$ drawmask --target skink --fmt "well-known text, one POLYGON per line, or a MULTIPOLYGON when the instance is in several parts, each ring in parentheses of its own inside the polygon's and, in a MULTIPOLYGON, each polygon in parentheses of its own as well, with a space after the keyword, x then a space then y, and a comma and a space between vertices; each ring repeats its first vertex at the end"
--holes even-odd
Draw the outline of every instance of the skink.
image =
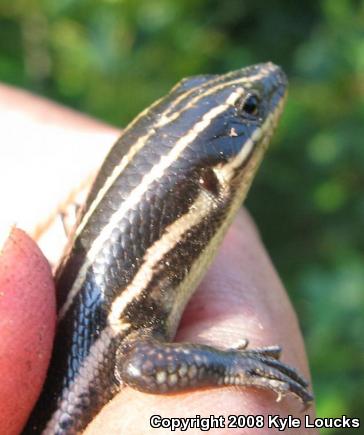
POLYGON ((182 80, 168 94, 139 115, 123 132, 106 159, 95 181, 82 212, 70 246, 57 272, 58 325, 50 368, 42 394, 24 430, 25 434, 80 434, 103 406, 125 385, 146 392, 156 394, 200 387, 230 385, 253 386, 270 389, 281 395, 292 392, 306 404, 313 400, 306 381, 292 368, 279 361, 280 348, 276 346, 259 349, 248 349, 243 346, 232 349, 220 350, 208 346, 183 343, 171 343, 185 306, 209 265, 228 227, 245 196, 282 111, 287 87, 285 75, 279 67, 268 62, 221 75, 198 76, 182 80))

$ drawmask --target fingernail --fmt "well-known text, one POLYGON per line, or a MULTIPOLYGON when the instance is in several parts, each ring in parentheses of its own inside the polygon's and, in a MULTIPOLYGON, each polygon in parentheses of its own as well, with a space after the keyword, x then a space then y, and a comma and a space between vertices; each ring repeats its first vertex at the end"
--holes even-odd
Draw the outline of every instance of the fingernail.
POLYGON ((0 256, 2 253, 5 245, 10 236, 11 233, 15 227, 16 226, 14 222, 9 222, 1 221, 0 224, 0 256))

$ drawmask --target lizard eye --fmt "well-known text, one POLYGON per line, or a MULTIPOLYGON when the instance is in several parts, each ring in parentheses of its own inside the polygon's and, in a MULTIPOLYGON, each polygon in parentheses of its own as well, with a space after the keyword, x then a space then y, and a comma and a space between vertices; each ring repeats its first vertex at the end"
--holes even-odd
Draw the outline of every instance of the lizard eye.
POLYGON ((259 109, 260 103, 259 97, 255 94, 249 94, 242 99, 238 99, 236 103, 236 106, 240 114, 248 118, 254 118, 258 117, 259 113, 259 109))

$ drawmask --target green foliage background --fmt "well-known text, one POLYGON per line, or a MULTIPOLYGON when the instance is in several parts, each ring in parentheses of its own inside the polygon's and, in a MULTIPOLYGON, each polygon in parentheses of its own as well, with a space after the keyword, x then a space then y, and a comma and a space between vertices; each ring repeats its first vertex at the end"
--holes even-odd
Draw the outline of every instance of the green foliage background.
MULTIPOLYGON (((249 198, 248 205, 260 228, 269 251, 295 303, 305 335, 314 381, 319 417, 347 415, 364 417, 364 133, 364 2, 345 0, 268 1, 256 0, 20 0, 4 1, 0 2, 0 80, 34 91, 120 126, 124 125, 142 109, 167 91, 179 79, 188 75, 225 72, 248 64, 270 60, 283 66, 290 79, 290 95, 282 123, 249 198)), ((342 429, 329 429, 329 433, 347 433, 342 429)))

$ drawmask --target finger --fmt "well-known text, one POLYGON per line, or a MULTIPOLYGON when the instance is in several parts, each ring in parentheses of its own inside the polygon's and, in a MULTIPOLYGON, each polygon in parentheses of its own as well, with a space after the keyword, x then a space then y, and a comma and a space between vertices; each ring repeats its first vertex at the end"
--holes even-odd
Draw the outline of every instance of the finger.
MULTIPOLYGON (((205 343, 224 348, 231 348, 245 338, 249 338, 249 348, 278 344, 283 347, 282 361, 297 368, 308 379, 309 373, 303 343, 296 317, 287 296, 275 271, 247 214, 241 213, 227 235, 213 265, 186 309, 176 340, 205 343)), ((104 432, 109 434, 126 433, 132 434, 165 433, 166 429, 151 429, 150 418, 153 414, 168 417, 187 417, 217 415, 223 415, 227 420, 227 415, 262 415, 267 419, 268 414, 286 416, 290 414, 303 420, 302 405, 296 398, 288 396, 278 403, 274 393, 261 390, 232 388, 209 389, 162 397, 144 394, 125 388, 109 403, 89 427, 87 434, 95 434, 104 432)), ((229 430, 213 429, 209 433, 224 434, 229 430)), ((238 434, 251 433, 251 429, 241 429, 238 434)), ((316 433, 305 429, 302 422, 301 433, 316 433)), ((271 433, 266 425, 261 433, 271 433)), ((188 433, 200 433, 199 428, 188 433)))
POLYGON ((53 282, 50 268, 45 258, 32 240, 22 231, 18 229, 13 229, 0 249, 0 422, 0 434, 18 434, 25 423, 30 412, 37 398, 44 380, 50 357, 55 324, 55 296, 53 282))

